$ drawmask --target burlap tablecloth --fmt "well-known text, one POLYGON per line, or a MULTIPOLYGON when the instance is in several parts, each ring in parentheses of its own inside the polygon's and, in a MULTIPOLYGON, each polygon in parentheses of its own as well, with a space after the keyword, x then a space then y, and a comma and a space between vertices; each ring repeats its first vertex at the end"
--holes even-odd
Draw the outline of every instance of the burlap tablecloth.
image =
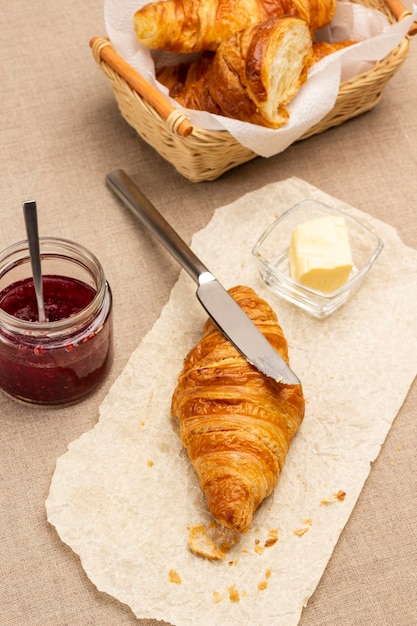
MULTIPOLYGON (((213 183, 191 184, 138 138, 119 116, 110 88, 92 60, 88 42, 93 35, 105 35, 101 0, 85 3, 80 0, 64 5, 47 0, 40 5, 24 0, 3 7, 1 24, 0 72, 2 85, 0 170, 1 210, 0 248, 24 238, 21 201, 37 199, 41 234, 67 237, 83 244, 99 255, 114 293, 115 359, 111 375, 100 390, 80 404, 59 410, 30 407, 0 395, 0 624, 6 626, 123 626, 138 624, 130 609, 93 587, 77 558, 46 521, 45 503, 57 458, 65 452, 67 445, 96 423, 98 407, 133 351, 158 318, 180 270, 103 185, 106 172, 119 166, 131 174, 186 240, 208 223, 215 209, 264 184, 296 176, 394 226, 405 244, 417 248, 417 144, 416 87, 417 49, 412 40, 408 60, 386 88, 381 102, 372 112, 307 141, 296 144, 281 155, 267 160, 257 159, 230 172, 213 183)), ((416 428, 417 387, 415 382, 377 459, 351 517, 342 534, 323 577, 301 618, 301 626, 411 625, 417 623, 416 563, 417 559, 416 428)), ((157 623, 147 619, 138 623, 150 626, 157 623)))

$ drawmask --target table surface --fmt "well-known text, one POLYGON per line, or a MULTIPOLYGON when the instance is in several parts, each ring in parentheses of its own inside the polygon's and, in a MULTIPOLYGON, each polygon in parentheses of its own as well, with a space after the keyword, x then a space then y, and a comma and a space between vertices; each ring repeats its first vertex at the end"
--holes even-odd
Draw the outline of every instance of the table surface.
MULTIPOLYGON (((131 354, 156 321, 180 272, 178 267, 145 232, 105 186, 105 174, 116 167, 126 169, 186 240, 208 223, 216 209, 265 184, 296 176, 394 226, 405 244, 417 248, 417 41, 411 41, 408 59, 385 88, 381 103, 371 112, 303 142, 270 159, 256 159, 229 172, 214 182, 190 183, 136 135, 119 114, 109 84, 93 60, 88 40, 95 35, 105 35, 102 1, 75 0, 67 5, 49 0, 39 3, 19 0, 2 11, 0 65, 2 91, 0 133, 1 249, 25 237, 21 202, 37 199, 41 235, 70 238, 85 245, 100 258, 114 293, 115 357, 110 377, 96 393, 73 407, 49 409, 25 405, 0 394, 0 626, 122 626, 158 623, 151 620, 137 620, 129 608, 96 589, 86 575, 77 556, 59 539, 54 528, 47 523, 44 504, 57 460, 71 442, 96 424, 99 406, 131 354)), ((410 625, 417 624, 416 558, 417 554, 416 426, 417 388, 415 381, 387 438, 321 580, 301 619, 300 626, 410 625)))

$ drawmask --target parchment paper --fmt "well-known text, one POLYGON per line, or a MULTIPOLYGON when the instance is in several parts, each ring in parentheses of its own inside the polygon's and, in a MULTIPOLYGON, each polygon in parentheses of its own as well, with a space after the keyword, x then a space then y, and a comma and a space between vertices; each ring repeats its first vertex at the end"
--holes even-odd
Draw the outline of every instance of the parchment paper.
POLYGON ((194 295, 194 283, 183 271, 159 319, 134 353, 102 404, 97 426, 69 445, 69 451, 59 458, 46 504, 47 516, 63 541, 79 555, 84 570, 97 587, 130 606, 137 617, 165 620, 177 626, 258 626, 269 624, 296 626, 303 608, 317 585, 375 459, 417 372, 417 251, 404 246, 393 228, 328 196, 300 179, 294 178, 261 188, 216 211, 208 226, 193 237, 192 248, 226 287, 241 283, 251 286, 275 308, 288 341, 291 364, 302 380, 306 401, 306 417, 290 448, 282 476, 273 495, 265 501, 255 515, 253 526, 223 561, 213 562, 194 556, 187 547, 188 527, 210 521, 195 475, 180 442, 176 424, 170 416, 170 400, 185 355, 200 334, 206 316, 194 295), (385 247, 359 292, 330 318, 319 321, 280 299, 263 284, 251 257, 251 248, 258 236, 277 216, 300 200, 310 197, 332 204, 361 220, 384 240, 385 247), (267 539, 278 532, 278 541, 270 547, 264 547, 267 539))
MULTIPOLYGON (((187 110, 187 115, 196 127, 208 130, 227 130, 244 146, 261 156, 268 157, 283 151, 326 115, 333 108, 341 82, 372 68, 376 61, 383 59, 397 46, 406 34, 417 15, 417 5, 413 5, 413 16, 391 26, 383 13, 349 2, 337 1, 336 15, 329 26, 316 33, 316 38, 331 42, 349 39, 359 42, 355 46, 332 54, 315 65, 309 72, 309 79, 289 105, 290 119, 284 127, 274 130, 199 111, 187 110)), ((104 11, 107 33, 115 50, 151 84, 167 97, 176 108, 181 108, 176 101, 169 98, 167 90, 155 78, 155 65, 174 64, 185 58, 175 55, 152 53, 139 43, 133 28, 133 14, 150 0, 126 0, 122 3, 118 0, 104 0, 104 11)))

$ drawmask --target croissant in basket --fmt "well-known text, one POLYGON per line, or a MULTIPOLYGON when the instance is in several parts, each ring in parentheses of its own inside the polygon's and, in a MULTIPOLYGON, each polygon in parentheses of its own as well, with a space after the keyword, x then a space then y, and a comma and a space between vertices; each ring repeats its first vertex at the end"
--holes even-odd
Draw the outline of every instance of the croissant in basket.
POLYGON ((220 44, 237 31, 264 20, 271 16, 296 15, 304 19, 313 31, 328 24, 334 15, 336 7, 336 0, 159 0, 145 5, 134 14, 133 20, 136 36, 142 44, 151 49, 157 49, 179 53, 187 53, 216 50, 220 44))
MULTIPOLYGON (((255 510, 276 486, 292 439, 302 421, 304 414, 304 401, 301 385, 288 386, 268 378, 247 362, 209 319, 201 340, 187 355, 172 400, 172 413, 179 419, 181 440, 196 471, 209 509, 215 520, 224 526, 240 533, 248 530, 255 510)), ((239 286, 228 291, 284 359, 288 362, 287 342, 271 307, 250 288, 239 286)))
POLYGON ((169 95, 185 108, 204 111, 272 128, 278 128, 284 125, 289 117, 287 106, 307 78, 309 68, 325 56, 356 42, 342 41, 334 43, 313 42, 311 32, 304 21, 296 17, 272 18, 236 33, 220 45, 216 53, 205 53, 193 62, 162 68, 156 71, 156 78, 169 89, 169 95))
MULTIPOLYGON (((220 45, 214 56, 213 60, 200 70, 200 77, 198 81, 186 80, 174 90, 171 82, 171 95, 185 108, 200 110, 272 128, 279 128, 287 122, 289 115, 286 105, 296 94, 307 78, 307 72, 312 51, 312 36, 311 31, 304 20, 294 17, 270 18, 236 33, 220 45)), ((162 73, 156 73, 159 81, 169 83, 162 73)))

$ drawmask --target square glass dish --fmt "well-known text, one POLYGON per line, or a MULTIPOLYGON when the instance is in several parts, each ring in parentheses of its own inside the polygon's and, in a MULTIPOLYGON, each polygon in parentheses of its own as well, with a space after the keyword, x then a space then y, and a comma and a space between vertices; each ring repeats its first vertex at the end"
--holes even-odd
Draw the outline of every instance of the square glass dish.
POLYGON ((383 248, 383 241, 366 227, 353 218, 337 209, 316 201, 308 199, 301 202, 285 212, 265 230, 252 249, 253 256, 264 282, 283 298, 296 305, 317 318, 326 318, 348 300, 361 284, 383 248), (333 216, 344 217, 351 249, 353 264, 348 280, 341 287, 331 292, 324 292, 305 286, 291 277, 289 259, 289 248, 293 230, 299 225, 313 219, 333 216))

